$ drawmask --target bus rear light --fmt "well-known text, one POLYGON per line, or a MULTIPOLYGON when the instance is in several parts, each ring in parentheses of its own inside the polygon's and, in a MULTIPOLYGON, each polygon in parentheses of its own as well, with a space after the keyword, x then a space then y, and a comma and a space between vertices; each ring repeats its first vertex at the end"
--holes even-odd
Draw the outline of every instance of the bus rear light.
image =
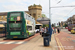
POLYGON ((5 34, 8 35, 8 32, 5 34))
POLYGON ((22 32, 22 35, 24 35, 24 32, 22 32))

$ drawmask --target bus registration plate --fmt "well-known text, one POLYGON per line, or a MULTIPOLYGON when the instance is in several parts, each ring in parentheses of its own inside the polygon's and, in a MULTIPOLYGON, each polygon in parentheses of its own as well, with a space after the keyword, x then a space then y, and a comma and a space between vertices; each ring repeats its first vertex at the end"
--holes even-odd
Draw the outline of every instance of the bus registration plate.
POLYGON ((17 38, 17 36, 12 37, 15 38, 17 38))

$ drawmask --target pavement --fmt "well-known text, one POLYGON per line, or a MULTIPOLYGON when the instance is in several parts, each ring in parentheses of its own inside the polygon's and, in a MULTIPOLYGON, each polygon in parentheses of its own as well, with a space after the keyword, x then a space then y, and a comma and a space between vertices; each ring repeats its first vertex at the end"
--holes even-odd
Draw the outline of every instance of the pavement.
POLYGON ((13 49, 11 50, 58 50, 57 46, 56 48, 57 45, 55 39, 54 34, 52 34, 51 42, 49 42, 50 44, 50 46, 44 46, 43 41, 43 37, 40 36, 42 35, 39 35, 36 37, 32 39, 28 42, 25 44, 20 45, 16 47, 13 49))

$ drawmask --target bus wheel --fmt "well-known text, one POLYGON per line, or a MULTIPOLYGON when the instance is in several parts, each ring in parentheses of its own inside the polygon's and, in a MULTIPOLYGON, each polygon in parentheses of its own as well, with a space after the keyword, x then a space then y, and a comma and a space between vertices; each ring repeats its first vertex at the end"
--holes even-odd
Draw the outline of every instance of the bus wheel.
POLYGON ((27 33, 27 39, 29 37, 29 33, 27 33))

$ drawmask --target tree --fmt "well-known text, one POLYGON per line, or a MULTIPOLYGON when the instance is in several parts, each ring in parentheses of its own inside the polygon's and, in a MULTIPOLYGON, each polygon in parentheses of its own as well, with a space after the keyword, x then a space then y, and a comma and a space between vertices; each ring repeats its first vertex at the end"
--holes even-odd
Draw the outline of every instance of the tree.
POLYGON ((43 25, 43 27, 49 27, 49 24, 45 24, 47 25, 43 25))
POLYGON ((53 26, 51 27, 55 27, 55 23, 51 25, 53 26))
POLYGON ((44 14, 42 14, 42 17, 46 17, 46 15, 44 14))
POLYGON ((69 26, 65 23, 63 27, 67 27, 69 26))
POLYGON ((35 6, 36 6, 36 4, 32 5, 35 6))
POLYGON ((59 25, 60 27, 60 23, 59 21, 59 25))

